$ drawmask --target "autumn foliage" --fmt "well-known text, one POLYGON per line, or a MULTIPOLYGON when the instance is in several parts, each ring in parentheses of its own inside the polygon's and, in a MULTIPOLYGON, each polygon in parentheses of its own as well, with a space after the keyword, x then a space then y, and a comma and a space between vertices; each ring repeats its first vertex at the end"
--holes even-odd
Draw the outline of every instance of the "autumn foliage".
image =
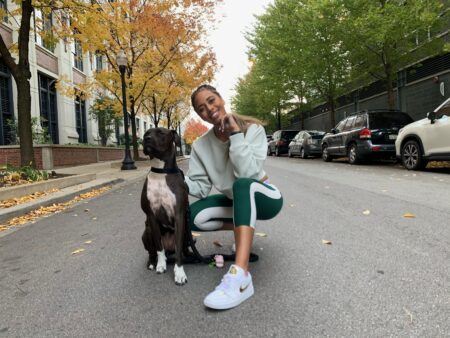
POLYGON ((187 122, 185 130, 183 137, 186 143, 187 144, 191 145, 196 139, 205 133, 208 129, 204 124, 197 120, 193 119, 192 119, 187 122))

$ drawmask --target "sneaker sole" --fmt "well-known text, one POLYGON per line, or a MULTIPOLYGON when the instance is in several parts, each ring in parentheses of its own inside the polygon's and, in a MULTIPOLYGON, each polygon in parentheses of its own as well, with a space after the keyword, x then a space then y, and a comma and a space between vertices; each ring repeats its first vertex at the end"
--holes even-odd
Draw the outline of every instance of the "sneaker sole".
POLYGON ((233 302, 226 304, 213 304, 206 301, 204 301, 204 305, 209 308, 217 310, 225 310, 233 308, 239 305, 246 300, 251 297, 254 293, 254 290, 252 282, 242 294, 242 297, 233 302))

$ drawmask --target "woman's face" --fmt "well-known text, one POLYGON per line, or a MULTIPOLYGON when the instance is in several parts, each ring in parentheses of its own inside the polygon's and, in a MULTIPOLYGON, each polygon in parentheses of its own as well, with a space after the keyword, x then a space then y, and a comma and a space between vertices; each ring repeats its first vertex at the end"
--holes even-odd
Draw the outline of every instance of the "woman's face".
POLYGON ((206 122, 216 125, 221 124, 222 119, 226 114, 224 106, 225 102, 222 98, 213 92, 207 89, 205 89, 197 93, 194 100, 195 106, 195 110, 200 117, 206 122))

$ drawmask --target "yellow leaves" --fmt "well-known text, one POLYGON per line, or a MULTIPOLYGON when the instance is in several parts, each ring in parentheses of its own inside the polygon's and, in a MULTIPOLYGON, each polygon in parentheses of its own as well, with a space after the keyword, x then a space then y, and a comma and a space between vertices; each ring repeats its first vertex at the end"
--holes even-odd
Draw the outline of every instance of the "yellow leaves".
POLYGON ((370 215, 371 211, 370 213, 370 210, 364 210, 363 213, 363 215, 367 215, 366 216, 370 215))
POLYGON ((260 232, 256 232, 255 235, 259 237, 267 237, 267 234, 265 233, 260 232))
POLYGON ((322 244, 329 245, 333 244, 332 243, 331 241, 327 240, 322 240, 322 244))
POLYGON ((213 243, 214 245, 219 247, 223 247, 223 245, 220 241, 216 240, 214 240, 213 243))
POLYGON ((183 137, 187 145, 188 144, 192 144, 196 139, 204 134, 208 129, 203 123, 195 119, 190 119, 186 125, 183 137))
POLYGON ((38 192, 18 198, 16 198, 0 201, 0 209, 4 208, 8 208, 21 204, 29 202, 36 199, 55 192, 59 191, 60 190, 55 188, 47 191, 42 192, 38 192))
MULTIPOLYGON (((0 225, 0 232, 16 226, 22 225, 27 223, 32 222, 41 217, 46 217, 52 214, 61 212, 73 204, 82 200, 94 197, 99 195, 111 189, 110 185, 105 187, 99 188, 77 196, 73 199, 67 202, 63 203, 54 204, 50 206, 45 207, 41 207, 26 214, 22 216, 16 217, 9 220, 6 224, 0 225)), ((97 219, 95 216, 93 219, 97 219)))
POLYGON ((416 218, 416 216, 414 214, 410 213, 406 213, 402 216, 405 218, 416 218))
POLYGON ((74 250, 71 254, 73 255, 78 254, 85 251, 85 249, 83 248, 79 248, 81 249, 74 250))

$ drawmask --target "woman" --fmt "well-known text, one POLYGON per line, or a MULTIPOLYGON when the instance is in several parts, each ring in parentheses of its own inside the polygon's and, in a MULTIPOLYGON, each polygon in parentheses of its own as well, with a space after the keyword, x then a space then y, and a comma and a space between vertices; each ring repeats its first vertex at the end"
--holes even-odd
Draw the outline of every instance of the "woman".
POLYGON ((264 220, 273 218, 281 209, 283 201, 280 193, 277 188, 269 183, 263 167, 267 152, 267 140, 264 128, 257 119, 227 113, 224 106, 225 102, 215 88, 209 85, 202 85, 193 92, 191 99, 193 107, 202 120, 214 126, 193 144, 186 181, 190 194, 200 199, 191 205, 191 226, 193 230, 201 231, 224 230, 234 230, 236 250, 236 260, 215 290, 204 299, 205 306, 215 309, 227 309, 237 306, 251 296, 254 292, 251 275, 248 271, 248 264, 254 233, 256 219, 264 220), (208 196, 213 185, 221 194, 208 196))

